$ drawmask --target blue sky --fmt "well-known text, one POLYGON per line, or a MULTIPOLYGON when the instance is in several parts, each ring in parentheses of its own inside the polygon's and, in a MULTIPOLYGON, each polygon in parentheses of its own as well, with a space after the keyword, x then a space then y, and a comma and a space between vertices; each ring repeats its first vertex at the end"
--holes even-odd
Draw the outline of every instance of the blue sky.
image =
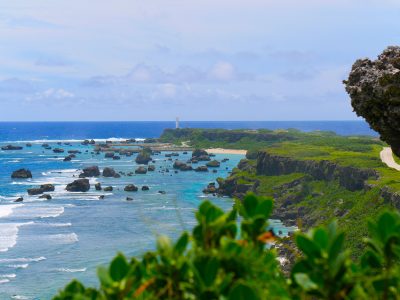
POLYGON ((356 119, 341 81, 345 79, 355 59, 363 57, 376 57, 386 46, 400 44, 400 1, 390 0, 242 0, 112 0, 20 0, 16 1, 0 1, 0 120, 173 120, 177 115, 183 120, 345 120, 356 119))

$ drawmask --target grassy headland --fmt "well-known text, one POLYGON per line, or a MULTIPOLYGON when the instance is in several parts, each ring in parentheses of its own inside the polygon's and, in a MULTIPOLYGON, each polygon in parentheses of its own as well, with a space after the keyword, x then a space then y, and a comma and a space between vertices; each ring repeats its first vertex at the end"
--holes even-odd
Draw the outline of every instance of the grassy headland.
POLYGON ((385 207, 392 206, 399 207, 400 203, 394 203, 393 199, 398 200, 395 193, 400 192, 400 172, 389 168, 381 162, 379 153, 386 144, 374 137, 362 136, 344 137, 331 132, 314 132, 306 133, 295 130, 276 131, 262 130, 179 129, 177 130, 166 130, 161 137, 162 141, 179 144, 183 142, 198 148, 209 148, 214 147, 249 150, 247 160, 234 169, 230 177, 218 182, 226 188, 220 192, 239 197, 243 195, 238 190, 251 190, 260 195, 273 197, 275 201, 274 217, 280 218, 288 224, 296 223, 305 229, 321 224, 326 224, 333 218, 337 218, 341 227, 347 232, 347 243, 355 255, 359 254, 362 247, 362 239, 367 233, 367 220, 376 217, 385 207), (264 153, 270 159, 274 159, 267 167, 275 166, 276 170, 271 174, 263 171, 260 153, 264 153), (364 183, 362 176, 366 176, 364 187, 349 188, 345 181, 360 180, 364 183), (316 175, 316 168, 320 168, 321 176, 316 175))

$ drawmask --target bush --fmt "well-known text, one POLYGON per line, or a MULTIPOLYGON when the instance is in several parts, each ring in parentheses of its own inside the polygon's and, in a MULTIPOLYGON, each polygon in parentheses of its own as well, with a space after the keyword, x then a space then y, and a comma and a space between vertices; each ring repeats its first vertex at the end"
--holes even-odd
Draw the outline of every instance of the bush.
POLYGON ((352 261, 344 246, 345 235, 337 227, 335 221, 326 227, 317 228, 306 234, 296 234, 296 242, 301 254, 293 267, 289 279, 283 276, 274 251, 267 249, 266 244, 276 242, 277 238, 268 226, 268 219, 272 211, 273 200, 249 194, 242 202, 237 202, 232 210, 226 213, 208 201, 202 202, 196 215, 197 223, 191 234, 184 232, 174 244, 166 236, 158 239, 156 250, 145 253, 141 259, 132 258, 128 260, 123 254, 118 254, 107 268, 102 267, 98 269, 99 289, 87 288, 75 279, 53 299, 65 300, 144 299, 230 299, 234 300, 273 299, 398 299, 400 272, 399 266, 400 252, 400 215, 396 212, 384 212, 376 222, 369 222, 370 237, 366 241, 366 251, 359 261, 352 261))

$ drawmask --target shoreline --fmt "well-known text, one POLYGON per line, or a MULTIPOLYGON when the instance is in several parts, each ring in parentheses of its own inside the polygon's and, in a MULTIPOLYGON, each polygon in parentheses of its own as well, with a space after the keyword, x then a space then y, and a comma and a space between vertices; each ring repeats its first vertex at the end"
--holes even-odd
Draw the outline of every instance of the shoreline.
POLYGON ((248 150, 233 149, 215 148, 204 149, 209 153, 216 154, 237 154, 246 155, 247 151, 248 150))

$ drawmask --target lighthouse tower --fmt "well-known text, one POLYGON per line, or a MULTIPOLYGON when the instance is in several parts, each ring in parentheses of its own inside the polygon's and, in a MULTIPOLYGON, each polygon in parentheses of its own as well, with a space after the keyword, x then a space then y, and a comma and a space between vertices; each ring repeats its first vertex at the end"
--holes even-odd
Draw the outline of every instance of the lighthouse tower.
POLYGON ((179 129, 179 117, 176 117, 176 129, 179 129))

